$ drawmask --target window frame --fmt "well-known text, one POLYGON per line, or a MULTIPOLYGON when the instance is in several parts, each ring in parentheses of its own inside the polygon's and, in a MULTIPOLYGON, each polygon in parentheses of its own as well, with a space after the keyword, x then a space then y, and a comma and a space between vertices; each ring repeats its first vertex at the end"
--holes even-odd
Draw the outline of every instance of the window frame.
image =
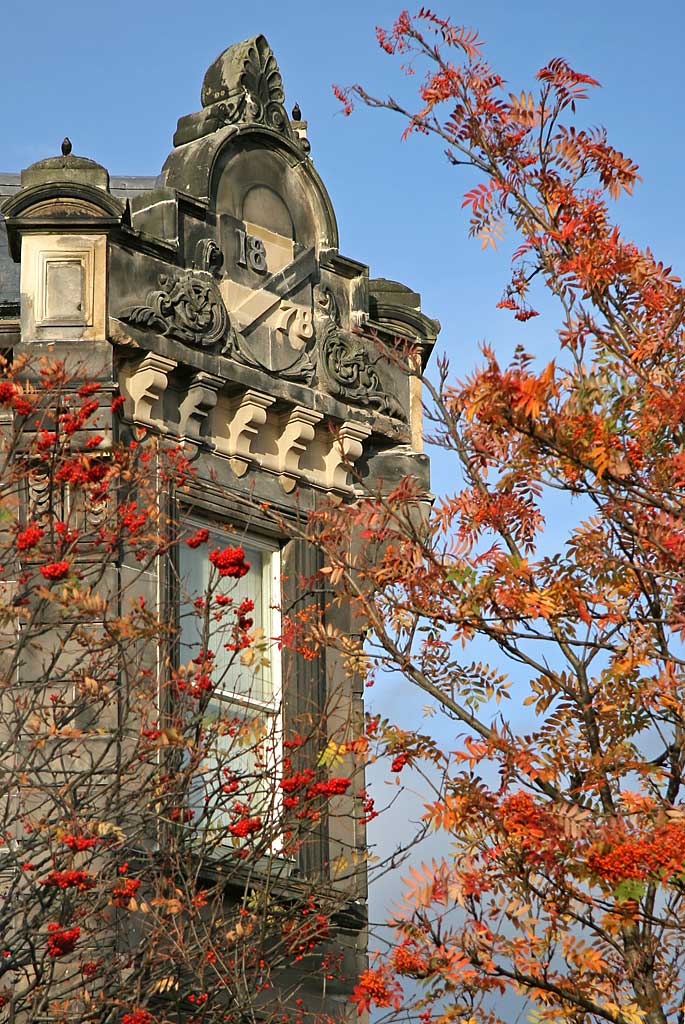
MULTIPOLYGON (((282 811, 282 793, 277 783, 282 772, 284 723, 283 662, 279 641, 282 631, 282 544, 279 538, 252 530, 246 525, 231 522, 226 518, 215 517, 196 508, 180 508, 178 520, 185 533, 191 534, 202 528, 209 530, 209 538, 200 551, 193 549, 192 554, 208 559, 209 551, 218 546, 244 546, 267 554, 269 594, 262 598, 264 619, 268 617, 269 625, 263 624, 264 640, 267 648, 264 654, 269 659, 268 676, 270 700, 263 700, 228 689, 219 683, 212 691, 206 710, 213 704, 263 715, 270 723, 268 734, 272 747, 265 771, 267 777, 273 779, 270 800, 271 812, 277 821, 282 811)), ((191 605, 191 595, 183 580, 181 567, 182 557, 186 552, 184 541, 179 539, 175 564, 176 585, 173 599, 177 624, 176 665, 180 664, 183 645, 183 608, 191 605)), ((283 843, 281 835, 274 835, 271 844, 272 853, 277 854, 283 843)), ((211 815, 203 826, 211 829, 211 815)), ((227 844, 231 838, 227 835, 221 845, 227 844)), ((266 572, 260 585, 262 590, 266 572)))

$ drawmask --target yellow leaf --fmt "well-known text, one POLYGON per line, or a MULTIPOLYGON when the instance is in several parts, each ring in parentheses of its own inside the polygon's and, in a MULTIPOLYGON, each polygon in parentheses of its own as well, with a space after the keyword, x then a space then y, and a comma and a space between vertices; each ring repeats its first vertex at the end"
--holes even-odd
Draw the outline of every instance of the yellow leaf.
POLYGON ((322 752, 321 752, 317 761, 317 766, 323 766, 328 768, 335 764, 339 763, 343 760, 342 753, 345 749, 345 745, 340 745, 330 739, 322 752))

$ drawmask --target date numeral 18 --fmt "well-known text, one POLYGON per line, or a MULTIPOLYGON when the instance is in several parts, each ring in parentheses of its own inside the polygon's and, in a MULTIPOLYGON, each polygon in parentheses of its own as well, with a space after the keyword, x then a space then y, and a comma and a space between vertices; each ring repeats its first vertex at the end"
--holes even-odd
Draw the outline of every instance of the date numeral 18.
POLYGON ((265 273, 267 270, 266 251, 264 243, 262 240, 254 236, 248 235, 243 229, 237 229, 238 247, 237 263, 241 266, 246 267, 258 273, 265 273))

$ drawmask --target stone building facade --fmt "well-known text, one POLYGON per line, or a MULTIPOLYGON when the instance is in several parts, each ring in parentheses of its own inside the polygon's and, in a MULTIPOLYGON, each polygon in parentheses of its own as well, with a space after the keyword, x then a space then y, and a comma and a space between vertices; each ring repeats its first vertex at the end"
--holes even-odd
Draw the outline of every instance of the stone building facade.
MULTIPOLYGON (((160 495, 160 500, 177 501, 179 514, 210 529, 232 524, 274 591, 263 605, 291 610, 306 599, 303 581, 313 579, 319 566, 317 551, 276 526, 264 505, 294 524, 325 497, 350 502, 365 488, 376 490, 412 473, 427 486, 428 460, 422 453, 420 383, 379 353, 377 339, 411 338, 427 360, 439 326, 421 312, 419 296, 404 285, 370 276, 367 266, 338 252, 338 229, 330 198, 312 163, 306 125, 297 108, 288 116, 280 72, 265 37, 260 36, 230 47, 208 68, 202 87, 201 110, 180 118, 172 149, 158 178, 111 178, 104 167, 72 153, 67 139, 60 155, 40 161, 18 174, 0 174, 0 348, 56 356, 125 398, 124 422, 128 429, 155 433, 182 442, 193 461, 195 480, 183 496, 160 495)), ((362 697, 332 658, 308 662, 293 656, 278 669, 280 696, 273 709, 287 721, 321 708, 334 690, 355 716, 362 713, 362 697)), ((325 872, 339 849, 359 849, 365 839, 351 817, 330 822, 301 853, 301 872, 325 872)), ((351 890, 347 930, 353 955, 363 964, 364 878, 357 875, 351 890)), ((151 582, 151 590, 174 601, 173 587, 164 579, 151 582)), ((344 630, 345 610, 334 612, 344 630)))

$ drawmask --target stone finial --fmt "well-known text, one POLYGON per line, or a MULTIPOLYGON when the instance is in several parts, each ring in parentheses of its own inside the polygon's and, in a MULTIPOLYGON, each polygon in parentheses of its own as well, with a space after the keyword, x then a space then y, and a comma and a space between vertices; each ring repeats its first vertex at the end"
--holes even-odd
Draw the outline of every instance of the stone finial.
POLYGON ((215 103, 228 100, 246 92, 259 104, 261 115, 268 119, 269 114, 268 107, 273 104, 282 105, 285 97, 281 75, 274 55, 265 37, 260 35, 228 47, 209 67, 204 77, 200 99, 204 108, 215 103))
POLYGON ((62 156, 67 157, 71 154, 72 150, 72 145, 71 140, 66 135, 62 142, 61 147, 62 156))
POLYGON ((180 118, 174 140, 175 146, 181 146, 229 125, 260 125, 282 134, 308 152, 308 145, 292 127, 284 106, 285 98, 283 83, 276 59, 265 37, 259 35, 228 47, 210 66, 204 77, 201 93, 202 111, 180 118))

